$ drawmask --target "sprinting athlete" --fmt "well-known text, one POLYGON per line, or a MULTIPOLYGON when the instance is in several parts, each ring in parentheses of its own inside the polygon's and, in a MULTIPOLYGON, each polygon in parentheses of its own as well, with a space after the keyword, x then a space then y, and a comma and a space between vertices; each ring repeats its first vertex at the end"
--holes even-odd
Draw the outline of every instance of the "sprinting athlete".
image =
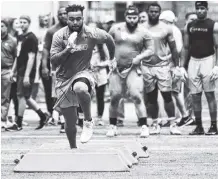
POLYGON ((110 123, 110 127, 106 135, 109 137, 114 137, 117 133, 117 127, 118 107, 120 99, 124 97, 130 97, 133 101, 135 105, 137 115, 139 118, 139 126, 141 126, 141 132, 140 137, 148 137, 149 133, 147 125, 147 115, 143 98, 143 79, 139 69, 142 59, 150 57, 153 53, 153 41, 148 31, 144 30, 143 26, 138 25, 139 21, 139 13, 138 9, 134 6, 129 6, 125 12, 125 22, 117 24, 112 27, 109 32, 114 39, 116 46, 115 55, 117 62, 117 67, 112 73, 109 79, 109 85, 111 97, 110 109, 109 110, 110 123))
POLYGON ((68 139, 71 148, 76 148, 76 130, 77 112, 76 110, 80 103, 80 105, 84 113, 84 122, 83 129, 80 140, 83 143, 87 142, 91 139, 93 132, 93 123, 91 115, 91 95, 95 87, 95 79, 93 74, 90 68, 90 61, 92 56, 92 52, 96 44, 101 44, 106 43, 110 55, 110 59, 114 59, 114 55, 115 47, 113 39, 108 33, 104 31, 97 28, 91 28, 87 26, 83 23, 83 13, 84 7, 79 5, 71 5, 66 8, 67 14, 67 24, 69 25, 61 29, 54 34, 50 54, 51 52, 51 64, 55 67, 56 71, 56 87, 57 101, 54 108, 59 108, 64 116, 65 120, 65 129, 68 139))
POLYGON ((209 110, 211 119, 211 125, 206 135, 213 135, 218 134, 217 127, 217 104, 215 96, 215 81, 218 77, 218 23, 215 22, 207 17, 208 7, 207 1, 196 1, 195 4, 197 19, 191 22, 185 27, 184 34, 184 47, 182 53, 182 66, 185 66, 186 62, 190 54, 191 57, 188 66, 189 87, 192 97, 194 112, 197 127, 189 135, 204 135, 204 130, 202 124, 202 106, 201 102, 202 92, 204 92, 209 106, 209 110))

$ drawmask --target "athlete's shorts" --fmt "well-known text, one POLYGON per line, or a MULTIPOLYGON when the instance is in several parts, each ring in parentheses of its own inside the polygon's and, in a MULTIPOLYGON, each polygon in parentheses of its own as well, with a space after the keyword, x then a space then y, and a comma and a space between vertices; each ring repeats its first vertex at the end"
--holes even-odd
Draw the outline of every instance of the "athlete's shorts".
POLYGON ((141 67, 144 80, 145 90, 146 93, 152 92, 155 88, 156 84, 157 84, 160 91, 165 92, 172 91, 172 78, 171 74, 170 67, 169 65, 165 66, 152 67, 148 66, 142 65, 142 67, 141 67))
POLYGON ((199 59, 197 58, 191 57, 189 64, 188 71, 188 75, 189 79, 188 81, 191 94, 196 94, 202 92, 202 91, 209 92, 215 91, 215 81, 211 81, 210 78, 210 74, 215 64, 215 60, 214 55, 199 59))
POLYGON ((91 90, 89 91, 92 96, 94 94, 96 82, 95 77, 92 71, 86 70, 84 71, 79 72, 71 78, 67 80, 65 80, 57 78, 56 80, 55 89, 57 96, 57 101, 54 107, 57 111, 60 111, 60 108, 67 108, 72 106, 79 107, 79 104, 75 93, 72 89, 72 85, 74 82, 76 80, 80 78, 84 78, 88 80, 90 87, 91 90))
POLYGON ((125 77, 122 75, 120 75, 117 69, 113 71, 109 79, 109 89, 111 93, 111 95, 120 95, 123 97, 127 97, 132 96, 136 93, 143 93, 143 78, 140 72, 140 70, 135 67, 133 67, 128 73, 125 77))
POLYGON ((30 78, 30 85, 27 87, 25 87, 23 83, 24 77, 22 77, 18 76, 17 79, 17 96, 28 98, 30 98, 32 93, 33 83, 34 85, 34 79, 32 78, 30 78))

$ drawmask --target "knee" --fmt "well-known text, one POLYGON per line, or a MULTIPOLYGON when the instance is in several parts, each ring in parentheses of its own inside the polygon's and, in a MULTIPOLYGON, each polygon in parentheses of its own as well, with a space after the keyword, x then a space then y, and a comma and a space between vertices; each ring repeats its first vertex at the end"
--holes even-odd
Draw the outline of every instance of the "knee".
POLYGON ((73 86, 73 91, 78 94, 84 93, 88 93, 88 87, 85 83, 81 82, 76 82, 73 86))
POLYGON ((162 95, 165 103, 171 103, 172 101, 172 96, 171 92, 162 92, 162 95))
POLYGON ((142 100, 138 95, 132 95, 132 97, 131 97, 135 104, 141 104, 142 100))
POLYGON ((118 106, 119 104, 119 103, 121 96, 119 95, 111 95, 111 105, 114 106, 118 106))

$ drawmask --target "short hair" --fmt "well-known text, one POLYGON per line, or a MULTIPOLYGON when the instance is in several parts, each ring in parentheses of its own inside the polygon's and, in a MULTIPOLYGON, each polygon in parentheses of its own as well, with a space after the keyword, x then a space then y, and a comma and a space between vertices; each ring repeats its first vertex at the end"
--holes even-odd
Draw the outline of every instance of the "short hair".
POLYGON ((155 2, 151 3, 148 5, 148 11, 151 6, 159 7, 160 12, 162 9, 160 5, 161 4, 159 4, 155 2))
POLYGON ((194 12, 188 12, 185 16, 186 21, 190 15, 196 15, 196 13, 194 12))
POLYGON ((1 22, 2 24, 3 22, 8 29, 8 23, 6 19, 2 19, 1 22))
POLYGON ((76 4, 72 5, 68 5, 68 7, 66 7, 66 11, 67 13, 70 12, 74 12, 81 11, 83 15, 83 10, 85 9, 84 6, 78 5, 74 5, 76 4))

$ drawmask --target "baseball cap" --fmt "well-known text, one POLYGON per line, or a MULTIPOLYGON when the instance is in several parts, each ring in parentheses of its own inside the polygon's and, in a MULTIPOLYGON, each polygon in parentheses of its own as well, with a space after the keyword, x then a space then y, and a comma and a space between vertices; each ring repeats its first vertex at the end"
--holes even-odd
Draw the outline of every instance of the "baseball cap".
POLYGON ((176 21, 177 19, 175 15, 172 11, 168 10, 164 11, 163 11, 160 16, 159 19, 161 20, 165 20, 171 23, 177 22, 176 21))

